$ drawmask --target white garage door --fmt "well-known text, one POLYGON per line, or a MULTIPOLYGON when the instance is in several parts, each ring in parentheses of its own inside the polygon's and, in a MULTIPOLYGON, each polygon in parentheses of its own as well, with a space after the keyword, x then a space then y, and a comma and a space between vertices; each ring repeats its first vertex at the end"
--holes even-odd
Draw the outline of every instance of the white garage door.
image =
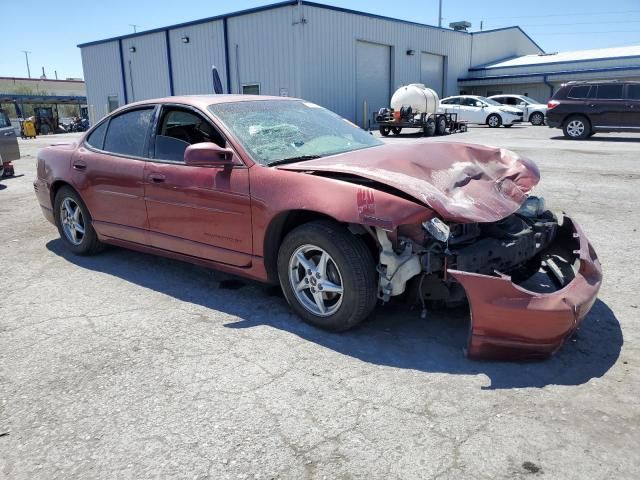
POLYGON ((444 56, 423 52, 421 54, 421 83, 437 92, 441 98, 443 95, 444 61, 444 56))
POLYGON ((356 89, 356 119, 358 124, 364 128, 368 128, 371 122, 372 112, 376 112, 383 107, 388 107, 390 99, 391 67, 390 46, 358 41, 357 46, 356 89))

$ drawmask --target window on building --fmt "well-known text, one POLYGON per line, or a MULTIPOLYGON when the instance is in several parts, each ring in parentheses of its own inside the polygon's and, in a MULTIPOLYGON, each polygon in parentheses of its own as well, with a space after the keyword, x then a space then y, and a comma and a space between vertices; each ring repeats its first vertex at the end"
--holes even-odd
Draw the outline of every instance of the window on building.
POLYGON ((153 112, 153 108, 148 108, 125 112, 114 117, 110 121, 104 142, 104 146, 103 150, 123 155, 141 157, 145 156, 145 143, 150 127, 151 120, 153 112))
POLYGON ((636 100, 640 100, 640 84, 632 84, 628 85, 628 93, 627 97, 630 99, 636 100))
POLYGON ((91 146, 100 150, 102 150, 104 145, 104 141, 105 135, 107 129, 108 121, 103 121, 99 126, 94 129, 87 139, 87 143, 91 146))
POLYGON ((598 99, 623 99, 623 85, 619 84, 602 84, 598 85, 597 96, 598 99))
POLYGON ((109 95, 107 98, 107 104, 108 112, 106 113, 111 113, 119 107, 119 104, 118 95, 109 95))
POLYGON ((226 144, 224 137, 206 120, 201 116, 189 110, 177 108, 165 108, 155 138, 154 159, 178 162, 183 162, 185 149, 190 145, 206 142, 212 142, 224 148, 226 144))
POLYGON ((257 84, 246 84, 242 85, 242 94, 247 95, 260 95, 260 85, 256 83, 257 84))
POLYGON ((575 86, 570 89, 567 95, 567 98, 579 99, 583 99, 588 97, 590 86, 588 85, 584 85, 580 86, 575 86))

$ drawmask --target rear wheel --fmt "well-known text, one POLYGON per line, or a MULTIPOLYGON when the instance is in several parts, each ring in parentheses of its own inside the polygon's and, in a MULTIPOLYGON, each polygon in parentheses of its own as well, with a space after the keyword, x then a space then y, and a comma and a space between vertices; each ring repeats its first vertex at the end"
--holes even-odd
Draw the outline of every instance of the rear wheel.
POLYGON ((492 114, 487 117, 486 124, 491 128, 498 128, 502 124, 502 120, 500 116, 497 114, 492 114))
POLYGON ((389 135, 391 130, 390 127, 384 126, 382 126, 378 128, 381 135, 386 137, 387 136, 389 135))
POLYGON ((70 187, 64 186, 57 193, 54 200, 54 217, 61 239, 69 250, 78 255, 90 255, 96 253, 102 249, 102 246, 93 227, 91 218, 87 209, 79 195, 70 187))
POLYGON ((402 129, 401 127, 392 127, 391 130, 394 135, 399 135, 401 133, 402 129))
POLYGON ((588 121, 585 117, 581 116, 572 116, 567 119, 564 124, 563 129, 564 136, 571 139, 584 139, 588 137, 591 133, 591 129, 590 125, 588 121))
POLYGON ((377 281, 374 259, 364 242, 341 225, 330 221, 315 221, 296 228, 286 236, 280 248, 278 258, 278 271, 280 283, 286 298, 291 307, 304 321, 320 328, 332 331, 344 331, 356 325, 365 319, 376 305, 377 281))
POLYGON ((530 115, 529 120, 532 125, 536 126, 540 126, 544 124, 544 115, 540 112, 535 112, 530 115))

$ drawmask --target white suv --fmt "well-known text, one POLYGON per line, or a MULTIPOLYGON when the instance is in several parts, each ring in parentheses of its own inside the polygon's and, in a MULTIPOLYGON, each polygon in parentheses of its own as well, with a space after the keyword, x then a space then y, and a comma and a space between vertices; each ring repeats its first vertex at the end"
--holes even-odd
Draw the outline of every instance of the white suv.
POLYGON ((515 123, 521 122, 523 117, 523 112, 516 108, 505 106, 495 101, 485 97, 469 95, 463 95, 459 96, 453 96, 440 100, 441 108, 447 113, 457 113, 457 120, 475 124, 485 124, 492 128, 496 128, 500 126, 510 127, 515 123))
POLYGON ((520 109, 523 111, 523 121, 527 121, 536 126, 540 126, 544 124, 544 121, 547 110, 547 105, 543 104, 532 98, 523 95, 505 94, 495 95, 487 98, 495 100, 501 104, 520 109))

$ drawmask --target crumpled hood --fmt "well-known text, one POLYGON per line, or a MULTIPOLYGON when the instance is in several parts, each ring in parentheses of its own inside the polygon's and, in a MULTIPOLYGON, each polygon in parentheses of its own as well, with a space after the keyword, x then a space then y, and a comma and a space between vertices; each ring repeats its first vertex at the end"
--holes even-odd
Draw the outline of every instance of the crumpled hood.
POLYGON ((279 166, 281 169, 311 172, 331 172, 355 175, 382 183, 402 191, 429 206, 446 220, 458 222, 492 222, 500 220, 516 211, 539 181, 540 175, 535 163, 513 152, 500 148, 461 143, 425 141, 405 144, 388 144, 318 159, 279 166))

